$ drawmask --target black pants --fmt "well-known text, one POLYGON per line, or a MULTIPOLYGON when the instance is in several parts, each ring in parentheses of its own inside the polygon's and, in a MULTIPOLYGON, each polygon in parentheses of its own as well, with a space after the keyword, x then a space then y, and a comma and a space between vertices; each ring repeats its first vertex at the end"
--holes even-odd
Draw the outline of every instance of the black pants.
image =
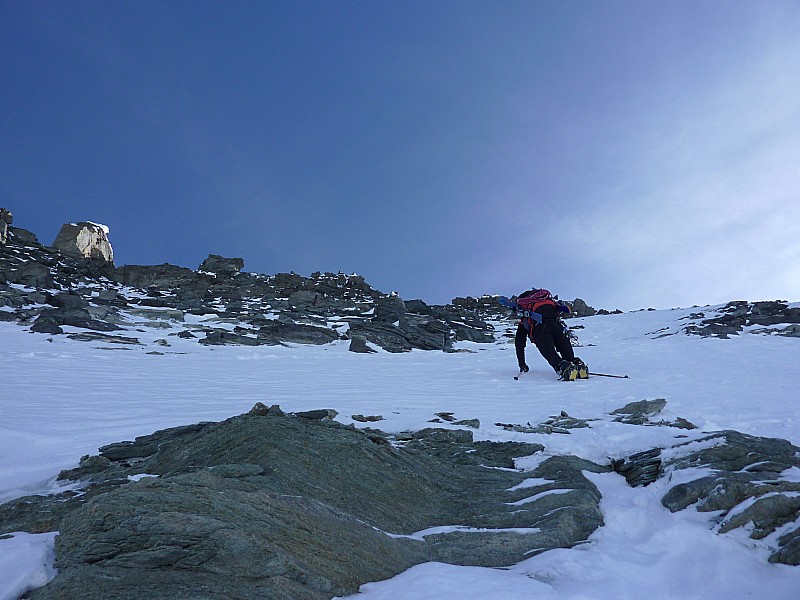
MULTIPOLYGON (((574 353, 569 339, 562 329, 560 322, 556 321, 547 321, 534 327, 534 342, 540 353, 555 371, 559 372, 559 365, 562 360, 573 361, 574 353)), ((528 337, 528 332, 520 322, 515 337, 515 348, 519 365, 525 364, 525 348, 528 337)))

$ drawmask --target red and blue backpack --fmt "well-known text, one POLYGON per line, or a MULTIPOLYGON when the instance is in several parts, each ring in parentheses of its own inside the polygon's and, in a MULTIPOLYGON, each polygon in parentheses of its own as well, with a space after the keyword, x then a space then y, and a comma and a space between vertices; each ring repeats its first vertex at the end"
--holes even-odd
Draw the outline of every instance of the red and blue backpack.
POLYGON ((550 292, 545 289, 536 289, 523 293, 517 298, 516 303, 519 308, 518 312, 530 318, 530 314, 523 314, 534 312, 540 307, 544 305, 558 306, 550 292))
POLYGON ((500 297, 498 300, 500 304, 509 308, 513 308, 519 317, 521 318, 520 323, 527 332, 531 340, 533 340, 533 329, 535 325, 542 323, 542 315, 536 311, 542 306, 549 305, 557 307, 559 313, 569 313, 570 311, 567 305, 557 301, 557 297, 553 297, 551 293, 545 289, 534 289, 521 293, 514 302, 506 297, 500 297))
MULTIPOLYGON (((551 293, 545 289, 535 289, 522 293, 516 300, 516 313, 522 317, 520 322, 528 334, 529 339, 534 342, 534 325, 542 323, 542 316, 537 310, 544 305, 550 305, 556 307, 559 313, 569 313, 570 309, 567 305, 558 301, 557 297, 553 297, 551 293)), ((559 314, 559 321, 566 332, 568 329, 561 319, 559 314)))

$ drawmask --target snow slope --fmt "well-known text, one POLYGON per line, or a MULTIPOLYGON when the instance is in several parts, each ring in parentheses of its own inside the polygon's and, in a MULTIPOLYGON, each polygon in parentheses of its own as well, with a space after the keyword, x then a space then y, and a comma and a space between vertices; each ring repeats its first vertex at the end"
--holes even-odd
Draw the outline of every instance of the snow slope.
MULTIPOLYGON (((593 378, 572 383, 561 383, 533 348, 528 349, 531 372, 517 380, 513 345, 505 339, 493 345, 459 344, 464 353, 353 354, 344 341, 318 347, 209 347, 171 337, 171 347, 121 348, 29 333, 15 324, 0 322, 0 372, 3 376, 0 409, 0 503, 21 495, 51 491, 58 471, 76 466, 81 455, 96 453, 99 446, 176 425, 223 419, 249 410, 257 401, 291 411, 334 407, 343 423, 351 423, 350 414, 383 415, 379 428, 394 432, 430 427, 435 412, 449 411, 458 419, 480 419, 475 439, 529 441, 545 445, 545 455, 519 460, 520 468, 532 468, 547 455, 570 453, 601 463, 708 431, 730 429, 761 436, 782 437, 800 446, 800 417, 796 408, 800 363, 800 339, 747 333, 727 340, 684 335, 679 331, 692 309, 599 316, 574 321, 582 344, 576 351, 595 371, 630 375, 630 379, 593 378), (668 403, 660 418, 685 418, 701 428, 694 432, 665 427, 646 427, 615 423, 608 413, 630 402, 664 397, 668 403), (569 435, 516 433, 497 427, 495 423, 537 424, 562 411, 592 421, 590 429, 573 429, 569 435)), ((659 503, 669 481, 659 481, 646 488, 630 488, 619 474, 587 474, 602 492, 606 524, 582 547, 545 552, 507 570, 459 567, 430 563, 413 568, 389 581, 366 584, 359 597, 378 598, 710 598, 800 598, 800 568, 767 563, 768 550, 741 530, 716 535, 708 514, 687 510, 672 514, 659 503)), ((0 600, 12 599, 51 576, 53 534, 20 534, 0 541, 0 600)), ((145 343, 165 334, 155 330, 139 336, 145 343)), ((798 472, 785 475, 800 480, 798 472)))

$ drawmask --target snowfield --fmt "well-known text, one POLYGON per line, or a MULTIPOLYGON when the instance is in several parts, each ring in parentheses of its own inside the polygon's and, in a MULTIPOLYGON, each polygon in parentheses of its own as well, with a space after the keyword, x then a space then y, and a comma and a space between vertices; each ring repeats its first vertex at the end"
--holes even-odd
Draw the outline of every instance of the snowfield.
MULTIPOLYGON (((686 335, 680 331, 696 308, 638 312, 572 320, 581 342, 576 352, 595 372, 630 375, 628 380, 598 377, 571 383, 561 383, 532 346, 527 347, 530 371, 518 380, 513 344, 507 337, 492 345, 458 343, 459 353, 426 352, 359 354, 348 352, 347 341, 321 346, 209 347, 171 336, 169 348, 152 344, 169 332, 151 329, 138 334, 145 347, 123 347, 30 333, 14 323, 0 322, 0 503, 22 495, 54 491, 59 470, 76 467, 81 455, 97 453, 98 447, 173 426, 225 418, 248 411, 256 402, 280 405, 286 412, 331 407, 339 412, 338 421, 352 423, 351 414, 382 415, 384 420, 372 425, 392 433, 427 428, 437 412, 452 412, 457 419, 480 419, 475 440, 536 442, 545 445, 545 452, 518 460, 518 468, 532 469, 548 456, 570 453, 601 464, 633 453, 701 437, 703 432, 732 429, 753 435, 784 438, 800 446, 800 414, 797 409, 800 374, 800 338, 748 333, 727 340, 686 335), (665 398, 668 404, 659 417, 671 421, 681 416, 698 426, 697 430, 617 424, 608 413, 633 401, 665 398), (553 435, 508 432, 494 423, 538 424, 561 412, 591 421, 591 427, 553 435)), ((665 477, 647 487, 631 488, 619 474, 586 474, 601 490, 605 524, 584 544, 568 550, 550 550, 507 569, 462 567, 433 563, 421 564, 387 581, 365 584, 357 597, 366 600, 496 598, 503 599, 746 598, 795 599, 800 597, 800 568, 767 563, 772 536, 756 542, 740 529, 720 535, 709 514, 690 509, 672 514, 659 501, 674 482, 665 477)), ((53 534, 18 534, 0 540, 0 600, 11 600, 53 577, 53 534)), ((785 471, 785 478, 800 482, 797 468, 785 471)))

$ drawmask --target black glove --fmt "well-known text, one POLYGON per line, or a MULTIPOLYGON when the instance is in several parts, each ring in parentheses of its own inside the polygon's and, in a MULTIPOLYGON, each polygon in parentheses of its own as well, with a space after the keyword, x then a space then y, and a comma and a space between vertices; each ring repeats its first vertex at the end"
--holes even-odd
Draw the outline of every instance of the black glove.
POLYGON ((523 363, 519 365, 520 371, 521 372, 529 372, 529 368, 527 364, 523 363))

